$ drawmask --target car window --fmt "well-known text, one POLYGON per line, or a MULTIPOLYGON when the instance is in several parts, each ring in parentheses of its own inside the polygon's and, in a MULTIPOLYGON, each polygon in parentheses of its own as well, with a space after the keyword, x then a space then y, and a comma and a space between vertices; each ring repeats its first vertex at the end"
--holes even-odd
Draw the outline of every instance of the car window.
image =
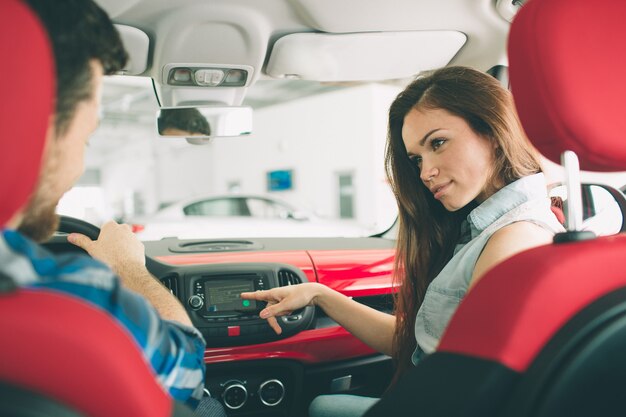
MULTIPOLYGON (((612 235, 621 231, 624 218, 621 208, 615 197, 606 189, 607 185, 589 184, 583 184, 581 188, 582 218, 582 230, 592 231, 599 236, 612 235)), ((566 185, 553 185, 550 191, 551 198, 557 198, 560 202, 559 206, 565 207, 568 201, 566 185)))
POLYGON ((191 204, 184 208, 184 213, 189 216, 249 216, 250 214, 245 204, 245 200, 237 198, 235 199, 225 199, 207 200, 191 204))
POLYGON ((254 198, 248 198, 246 201, 251 216, 259 218, 285 219, 292 216, 292 210, 288 207, 280 203, 262 199, 254 198))

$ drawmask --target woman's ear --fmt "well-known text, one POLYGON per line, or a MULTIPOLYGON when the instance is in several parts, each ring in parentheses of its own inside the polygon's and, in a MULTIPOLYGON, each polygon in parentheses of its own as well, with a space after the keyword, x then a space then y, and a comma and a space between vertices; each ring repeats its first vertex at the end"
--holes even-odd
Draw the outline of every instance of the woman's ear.
POLYGON ((500 143, 494 138, 490 138, 491 143, 494 150, 500 149, 500 143))

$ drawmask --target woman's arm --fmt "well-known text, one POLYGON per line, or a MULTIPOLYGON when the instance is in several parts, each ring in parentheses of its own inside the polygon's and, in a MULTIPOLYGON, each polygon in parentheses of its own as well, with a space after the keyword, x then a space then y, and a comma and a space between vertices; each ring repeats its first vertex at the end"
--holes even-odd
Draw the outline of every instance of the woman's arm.
POLYGON ((278 335, 282 331, 278 325, 275 317, 289 314, 293 311, 308 305, 316 305, 323 309, 326 313, 330 317, 359 339, 377 351, 390 355, 392 350, 392 343, 395 326, 395 317, 363 305, 324 285, 317 283, 307 283, 297 285, 241 294, 241 298, 259 300, 268 302, 268 306, 260 313, 261 318, 267 319, 269 324, 278 335))
POLYGON ((552 243, 553 233, 543 228, 536 224, 526 221, 519 221, 511 224, 500 229, 491 236, 477 261, 469 287, 470 289, 494 266, 512 256, 520 252, 539 246, 552 243))

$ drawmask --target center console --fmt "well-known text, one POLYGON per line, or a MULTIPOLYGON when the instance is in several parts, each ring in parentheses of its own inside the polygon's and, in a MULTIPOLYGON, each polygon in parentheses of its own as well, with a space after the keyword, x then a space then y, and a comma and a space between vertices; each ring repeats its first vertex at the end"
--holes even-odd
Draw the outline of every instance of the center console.
MULTIPOLYGON (((266 290, 309 282, 306 275, 299 269, 291 265, 276 263, 246 263, 233 264, 191 265, 177 268, 175 272, 165 270, 159 275, 162 283, 183 303, 194 325, 203 335, 209 348, 258 344, 288 337, 314 326, 315 308, 308 306, 276 319, 283 332, 278 336, 259 314, 266 306, 265 302, 241 299, 240 293, 266 290)), ((229 416, 287 417, 300 414, 303 379, 303 366, 296 361, 277 359, 262 359, 207 364, 205 385, 208 395, 218 399, 224 406, 229 416)))
POLYGON ((304 405, 301 401, 304 371, 302 365, 292 361, 272 359, 258 361, 247 361, 240 363, 232 363, 212 364, 207 366, 206 388, 211 396, 220 400, 229 416, 282 417, 290 417, 296 415, 304 415, 304 405))
POLYGON ((276 335, 265 320, 260 318, 258 313, 266 307, 266 302, 242 299, 239 295, 243 292, 252 292, 271 289, 277 287, 307 282, 306 276, 299 270, 289 265, 267 264, 212 265, 210 272, 195 273, 191 272, 184 277, 184 295, 185 305, 193 323, 203 334, 209 347, 230 346, 261 343, 290 336, 307 328, 312 324, 314 317, 314 307, 307 307, 277 319, 283 331, 280 336, 276 335))

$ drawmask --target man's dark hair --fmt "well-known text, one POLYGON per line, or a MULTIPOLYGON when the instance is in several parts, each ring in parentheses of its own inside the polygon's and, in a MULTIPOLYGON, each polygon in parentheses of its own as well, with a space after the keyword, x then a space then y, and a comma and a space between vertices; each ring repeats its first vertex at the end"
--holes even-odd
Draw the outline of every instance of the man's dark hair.
POLYGON ((180 108, 176 109, 168 109, 161 111, 159 118, 157 120, 159 132, 163 132, 168 128, 173 128, 189 132, 192 134, 201 134, 209 136, 211 132, 210 126, 208 122, 198 109, 194 108, 180 108))
POLYGON ((90 99, 93 92, 92 81, 93 77, 90 61, 94 59, 100 62, 106 75, 120 71, 125 65, 128 57, 118 33, 107 14, 93 0, 25 0, 38 16, 47 30, 52 45, 56 66, 56 119, 55 130, 58 136, 64 134, 73 117, 77 105, 82 101, 90 99))

